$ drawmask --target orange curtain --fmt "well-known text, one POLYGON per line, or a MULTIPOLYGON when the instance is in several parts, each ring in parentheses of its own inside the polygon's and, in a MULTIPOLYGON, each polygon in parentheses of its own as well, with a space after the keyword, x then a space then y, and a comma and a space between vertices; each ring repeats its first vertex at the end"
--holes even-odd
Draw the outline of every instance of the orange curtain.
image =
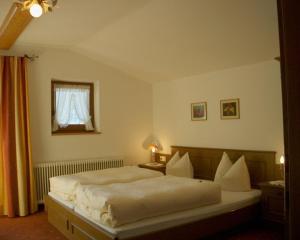
POLYGON ((0 215, 7 215, 10 217, 21 216, 25 216, 36 211, 37 207, 36 195, 31 154, 29 115, 27 79, 27 59, 20 57, 10 57, 0 56, 0 136, 1 134, 0 143, 0 215))

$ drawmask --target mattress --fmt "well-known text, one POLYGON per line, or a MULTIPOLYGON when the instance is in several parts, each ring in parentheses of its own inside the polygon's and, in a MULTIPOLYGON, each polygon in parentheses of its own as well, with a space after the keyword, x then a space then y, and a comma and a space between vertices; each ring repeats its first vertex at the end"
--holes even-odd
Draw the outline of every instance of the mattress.
POLYGON ((66 207, 73 210, 75 207, 74 203, 70 201, 65 200, 58 194, 54 192, 48 192, 48 196, 52 197, 54 199, 59 202, 66 207))
POLYGON ((125 183, 138 180, 143 179, 162 176, 163 174, 160 172, 143 168, 140 168, 136 166, 124 166, 126 167, 115 168, 111 168, 102 170, 83 172, 75 174, 69 175, 58 176, 50 178, 50 192, 55 193, 65 200, 69 201, 73 201, 75 198, 75 192, 78 185, 83 184, 96 184, 101 185, 115 183, 125 183))
POLYGON ((198 207, 217 203, 221 201, 221 188, 219 184, 211 181, 206 181, 195 179, 172 176, 164 176, 153 178, 140 180, 128 183, 118 183, 106 185, 79 185, 76 192, 77 197, 75 203, 78 208, 87 213, 88 216, 109 226, 114 227, 138 221, 147 218, 198 207), (169 203, 172 199, 172 204, 169 203))
MULTIPOLYGON (((112 228, 91 219, 81 211, 72 204, 71 205, 75 212, 97 225, 101 230, 105 232, 112 237, 118 237, 118 239, 124 239, 145 234, 150 232, 157 231, 192 222, 219 215, 240 209, 258 203, 260 200, 261 194, 260 190, 254 189, 248 192, 236 192, 222 191, 222 200, 220 203, 184 211, 174 213, 156 217, 146 219, 133 223, 124 225, 116 228, 112 228)), ((60 198, 56 194, 48 194, 57 201, 64 205, 66 205, 68 202, 60 198)))

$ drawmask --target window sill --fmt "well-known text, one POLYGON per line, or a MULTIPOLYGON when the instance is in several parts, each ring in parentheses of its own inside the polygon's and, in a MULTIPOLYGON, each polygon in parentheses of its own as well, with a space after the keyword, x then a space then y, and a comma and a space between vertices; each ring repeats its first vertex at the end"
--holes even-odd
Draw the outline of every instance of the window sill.
POLYGON ((52 136, 70 135, 94 135, 101 134, 101 132, 93 131, 86 131, 88 132, 80 131, 72 131, 68 132, 66 131, 64 132, 52 132, 52 136))

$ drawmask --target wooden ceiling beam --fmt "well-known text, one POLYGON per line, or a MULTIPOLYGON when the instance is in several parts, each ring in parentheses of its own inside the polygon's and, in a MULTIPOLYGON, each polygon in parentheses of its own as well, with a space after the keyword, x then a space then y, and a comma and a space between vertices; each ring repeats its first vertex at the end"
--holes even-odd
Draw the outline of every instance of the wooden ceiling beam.
POLYGON ((0 49, 4 49, 6 50, 10 48, 15 42, 19 36, 31 21, 33 17, 30 15, 29 11, 25 10, 26 11, 22 11, 22 5, 17 3, 13 3, 11 7, 0 28, 0 49))

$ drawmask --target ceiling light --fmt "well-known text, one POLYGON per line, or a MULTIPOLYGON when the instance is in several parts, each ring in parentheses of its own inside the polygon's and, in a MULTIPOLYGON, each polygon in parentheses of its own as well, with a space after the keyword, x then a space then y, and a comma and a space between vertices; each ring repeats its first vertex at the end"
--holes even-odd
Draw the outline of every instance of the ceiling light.
POLYGON ((43 13, 51 12, 53 9, 57 4, 58 0, 18 0, 18 3, 21 4, 22 8, 22 10, 29 10, 30 14, 34 17, 36 18, 40 17, 43 13))
POLYGON ((33 17, 37 18, 41 16, 43 12, 43 10, 41 6, 38 4, 37 3, 33 4, 30 8, 30 13, 33 17))

